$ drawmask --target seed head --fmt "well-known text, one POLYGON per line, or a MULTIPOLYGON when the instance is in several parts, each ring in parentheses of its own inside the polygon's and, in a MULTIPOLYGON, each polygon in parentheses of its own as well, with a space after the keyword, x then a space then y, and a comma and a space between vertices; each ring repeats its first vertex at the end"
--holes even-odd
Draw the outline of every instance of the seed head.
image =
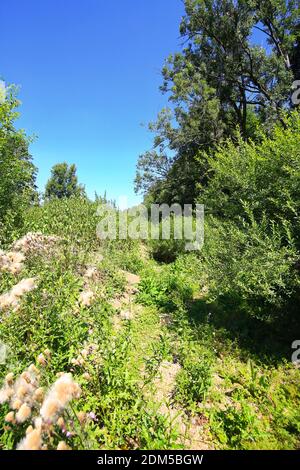
POLYGON ((21 441, 17 447, 17 450, 40 450, 42 442, 41 437, 41 431, 38 429, 34 429, 34 430, 27 434, 25 438, 21 441))
POLYGON ((16 415, 16 419, 18 423, 22 423, 26 421, 31 415, 31 409, 25 402, 20 408, 16 415))
POLYGON ((14 423, 15 421, 15 419, 14 412, 9 412, 5 417, 5 421, 9 423, 14 423))

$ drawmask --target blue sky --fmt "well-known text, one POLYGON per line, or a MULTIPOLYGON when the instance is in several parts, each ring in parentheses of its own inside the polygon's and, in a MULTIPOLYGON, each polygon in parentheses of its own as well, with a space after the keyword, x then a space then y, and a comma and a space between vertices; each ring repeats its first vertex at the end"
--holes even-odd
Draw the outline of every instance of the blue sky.
POLYGON ((37 140, 31 147, 31 152, 39 169, 38 184, 42 191, 53 164, 63 161, 77 164, 79 181, 84 184, 91 198, 96 190, 100 195, 106 190, 111 199, 127 194, 129 206, 139 201, 133 190, 133 182, 138 155, 152 146, 152 138, 145 125, 155 118, 160 109, 165 106, 167 98, 161 95, 158 88, 161 83, 160 71, 166 56, 180 48, 179 24, 183 11, 182 0, 115 0, 111 2, 102 0, 1 0, 0 7, 1 26, 0 31, 1 57, 0 77, 7 82, 20 85, 21 115, 18 125, 31 134, 37 135, 37 140))

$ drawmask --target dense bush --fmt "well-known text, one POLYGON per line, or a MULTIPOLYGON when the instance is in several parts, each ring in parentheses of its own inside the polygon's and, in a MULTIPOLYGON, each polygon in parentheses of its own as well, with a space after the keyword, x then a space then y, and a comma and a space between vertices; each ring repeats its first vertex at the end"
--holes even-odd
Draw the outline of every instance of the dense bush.
POLYGON ((75 164, 69 165, 65 162, 54 165, 51 170, 51 176, 46 185, 45 192, 45 199, 58 198, 68 198, 72 196, 85 196, 85 191, 83 186, 78 184, 78 179, 76 173, 77 170, 75 164))
POLYGON ((241 138, 237 144, 229 142, 219 149, 210 161, 212 173, 208 187, 204 191, 200 201, 205 202, 207 210, 205 246, 201 256, 205 266, 205 270, 210 280, 210 292, 213 298, 228 296, 251 310, 251 314, 259 318, 270 319, 288 302, 297 302, 299 287, 299 223, 300 129, 300 118, 297 112, 286 120, 286 129, 278 126, 271 137, 263 136, 261 142, 257 144, 244 142, 241 138))
POLYGON ((216 152, 209 160, 212 176, 207 187, 201 197, 201 201, 205 203, 207 211, 223 219, 240 222, 242 218, 247 218, 247 210, 253 213, 254 220, 260 223, 264 217, 281 225, 284 233, 288 227, 291 235, 295 238, 298 248, 300 241, 299 234, 300 220, 299 216, 300 202, 299 184, 300 172, 300 114, 295 111, 286 121, 286 129, 278 125, 270 137, 262 133, 260 143, 246 142, 239 137, 237 142, 229 141, 216 152))

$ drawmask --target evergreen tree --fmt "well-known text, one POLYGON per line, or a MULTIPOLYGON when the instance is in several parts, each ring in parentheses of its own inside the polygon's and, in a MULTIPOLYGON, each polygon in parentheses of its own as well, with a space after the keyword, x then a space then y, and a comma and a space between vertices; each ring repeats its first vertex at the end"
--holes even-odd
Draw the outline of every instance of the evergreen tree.
POLYGON ((69 165, 65 162, 54 165, 51 171, 51 177, 48 181, 46 185, 45 194, 45 199, 58 198, 68 198, 72 196, 85 196, 85 191, 83 186, 78 184, 78 179, 76 173, 76 166, 73 164, 69 165))

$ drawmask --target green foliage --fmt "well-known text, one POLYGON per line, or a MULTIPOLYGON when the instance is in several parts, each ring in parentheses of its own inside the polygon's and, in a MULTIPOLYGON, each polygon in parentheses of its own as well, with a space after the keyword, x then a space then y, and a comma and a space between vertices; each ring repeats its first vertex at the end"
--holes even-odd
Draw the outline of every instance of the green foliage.
POLYGON ((273 321, 279 313, 287 315, 288 304, 295 304, 299 295, 299 271, 298 267, 299 255, 299 200, 298 195, 300 162, 299 143, 300 115, 295 113, 285 120, 286 128, 277 125, 271 138, 262 134, 260 143, 246 142, 240 138, 235 144, 229 140, 210 158, 211 174, 208 186, 204 190, 200 202, 205 202, 207 210, 206 227, 206 240, 201 256, 208 278, 211 299, 230 298, 242 309, 247 310, 255 317, 273 321))
POLYGON ((172 55, 168 58, 162 72, 164 81, 161 90, 169 96, 170 108, 162 110, 155 123, 150 124, 149 128, 155 135, 153 149, 140 157, 137 167, 136 189, 157 203, 170 202, 192 203, 197 195, 197 183, 207 185, 207 172, 211 169, 205 152, 213 150, 225 138, 234 137, 237 127, 245 140, 259 138, 257 131, 261 125, 269 131, 277 120, 285 127, 282 111, 294 107, 291 103, 291 85, 299 76, 299 6, 297 0, 270 0, 262 2, 249 1, 199 0, 185 0, 185 15, 182 19, 180 31, 184 44, 183 50, 172 55), (264 39, 259 47, 253 41, 253 33, 258 30, 264 39))
POLYGON ((35 232, 41 232, 48 235, 53 234, 71 241, 76 245, 84 246, 87 250, 92 247, 100 245, 97 236, 97 224, 99 220, 97 216, 97 203, 94 203, 85 198, 79 197, 72 197, 60 199, 56 198, 44 203, 42 206, 37 206, 30 208, 25 215, 25 219, 24 234, 30 231, 35 232))
POLYGON ((170 263, 175 261, 179 255, 184 252, 185 240, 176 240, 172 238, 169 240, 149 240, 148 244, 150 249, 150 253, 155 260, 161 263, 170 263))
POLYGON ((211 377, 211 366, 208 359, 199 358, 199 362, 187 362, 177 376, 176 381, 176 399, 185 406, 200 402, 204 400, 210 387, 212 382, 211 377))
POLYGON ((6 88, 6 98, 0 101, 0 173, 1 177, 0 186, 0 245, 11 241, 22 227, 23 223, 23 214, 28 205, 33 202, 36 196, 35 189, 35 179, 36 169, 33 164, 28 148, 30 141, 22 130, 15 130, 14 123, 18 116, 16 109, 20 104, 16 97, 16 90, 12 87, 6 88))
POLYGON ((259 436, 258 421, 255 415, 249 406, 242 404, 239 410, 232 407, 230 407, 226 410, 222 410, 215 413, 213 420, 213 429, 222 443, 233 448, 238 449, 245 448, 247 441, 253 441, 259 436))
POLYGON ((190 299, 192 295, 192 291, 191 287, 185 284, 184 280, 179 278, 176 270, 173 271, 171 266, 170 270, 160 270, 156 272, 145 272, 139 285, 139 292, 137 297, 138 301, 147 306, 154 305, 165 308, 171 311, 176 309, 177 305, 190 299))
POLYGON ((207 211, 221 218, 238 222, 243 218, 247 218, 247 212, 251 212, 255 221, 260 223, 264 216, 282 226, 282 233, 286 232, 285 238, 294 238, 299 245, 299 199, 298 195, 299 187, 300 163, 300 114, 295 112, 285 119, 286 128, 277 125, 270 137, 261 132, 261 142, 257 143, 243 141, 239 136, 237 142, 228 141, 208 160, 211 168, 211 176, 209 180, 209 184, 201 196, 201 200, 205 202, 207 211))
POLYGON ((78 180, 76 174, 76 166, 73 164, 69 165, 65 162, 54 165, 51 171, 51 177, 48 181, 46 185, 45 192, 45 199, 58 198, 58 199, 65 198, 69 198, 73 196, 85 196, 85 192, 84 187, 78 184, 78 180))
POLYGON ((295 245, 291 242, 287 243, 283 239, 280 228, 274 225, 270 226, 268 222, 264 219, 260 225, 253 221, 249 223, 244 222, 240 228, 232 222, 220 222, 210 218, 207 222, 207 240, 201 255, 208 278, 209 286, 209 296, 211 300, 231 298, 236 304, 249 310, 254 317, 275 320, 277 309, 277 315, 283 307, 288 300, 297 296, 299 285, 299 278, 295 265, 299 255, 295 245))

